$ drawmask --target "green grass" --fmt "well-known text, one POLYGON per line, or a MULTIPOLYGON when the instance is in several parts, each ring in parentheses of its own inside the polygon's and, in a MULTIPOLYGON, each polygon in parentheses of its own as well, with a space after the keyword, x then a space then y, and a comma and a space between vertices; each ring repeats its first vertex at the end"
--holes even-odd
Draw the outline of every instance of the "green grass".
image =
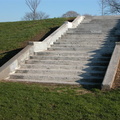
POLYGON ((11 83, 2 83, 1 81, 0 86, 0 120, 119 120, 120 118, 120 89, 114 90, 112 90, 108 92, 104 92, 97 90, 88 91, 80 87, 74 86, 45 86, 34 84, 11 83))
POLYGON ((41 20, 33 21, 29 21, 11 22, 1 22, 0 25, 0 66, 2 65, 8 60, 21 50, 20 48, 24 48, 28 43, 28 41, 32 40, 40 40, 46 37, 57 28, 62 25, 65 21, 69 20, 73 20, 75 18, 55 18, 51 19, 41 20))
POLYGON ((10 22, 0 23, 0 51, 7 51, 19 48, 20 47, 21 47, 22 42, 24 42, 31 39, 32 38, 36 35, 41 33, 41 34, 45 32, 45 33, 51 31, 49 30, 55 27, 57 27, 63 24, 67 19, 63 18, 58 18, 54 19, 56 18, 52 19, 43 20, 35 21, 28 21, 14 22, 10 22))

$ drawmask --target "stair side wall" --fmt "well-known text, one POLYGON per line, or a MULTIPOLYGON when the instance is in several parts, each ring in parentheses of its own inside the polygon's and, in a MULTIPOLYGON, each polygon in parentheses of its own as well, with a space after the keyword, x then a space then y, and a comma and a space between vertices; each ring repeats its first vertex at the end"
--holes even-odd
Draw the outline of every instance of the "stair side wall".
POLYGON ((33 50, 33 46, 29 45, 27 46, 12 58, 0 68, 0 80, 2 80, 8 77, 10 73, 14 73, 16 69, 20 68, 21 64, 25 62, 25 60, 29 59, 29 56, 34 54, 33 50))
POLYGON ((59 28, 49 36, 42 42, 32 42, 32 43, 34 46, 34 52, 38 52, 47 50, 49 48, 51 48, 49 47, 55 43, 53 42, 56 42, 60 37, 66 33, 69 28, 75 28, 83 21, 85 17, 83 16, 79 16, 72 22, 67 22, 69 21, 66 22, 59 28))
POLYGON ((120 58, 120 42, 118 42, 118 44, 117 42, 114 50, 109 64, 104 78, 102 84, 101 88, 103 89, 101 90, 108 90, 112 88, 113 83, 115 79, 118 66, 120 58))

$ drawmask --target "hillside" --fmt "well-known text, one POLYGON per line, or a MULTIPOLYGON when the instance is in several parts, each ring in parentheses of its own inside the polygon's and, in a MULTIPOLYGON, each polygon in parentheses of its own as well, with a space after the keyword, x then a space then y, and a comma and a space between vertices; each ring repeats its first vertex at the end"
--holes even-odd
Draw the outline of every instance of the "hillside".
POLYGON ((4 22, 0 23, 0 66, 2 65, 8 60, 21 50, 23 48, 27 45, 28 41, 37 41, 42 40, 55 30, 60 26, 66 21, 70 21, 74 19, 72 18, 55 18, 51 19, 42 20, 34 21, 29 21, 11 22, 4 22))

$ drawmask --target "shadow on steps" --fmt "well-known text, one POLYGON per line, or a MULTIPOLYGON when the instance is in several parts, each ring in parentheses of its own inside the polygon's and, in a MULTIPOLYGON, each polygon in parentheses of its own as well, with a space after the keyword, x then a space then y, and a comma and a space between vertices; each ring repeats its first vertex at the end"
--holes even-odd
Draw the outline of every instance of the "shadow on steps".
MULTIPOLYGON (((106 36, 104 40, 105 41, 103 45, 102 43, 102 47, 99 48, 99 49, 92 51, 89 52, 94 53, 94 55, 89 56, 94 58, 87 60, 91 62, 88 63, 84 65, 88 66, 88 68, 81 69, 86 72, 81 75, 79 76, 84 78, 82 79, 84 80, 81 80, 75 81, 79 83, 84 82, 89 82, 98 83, 98 85, 81 85, 85 88, 88 89, 93 88, 97 88, 101 89, 101 85, 103 81, 105 74, 111 58, 115 45, 115 42, 119 42, 120 41, 120 37, 116 35, 116 32, 120 30, 120 18, 119 20, 118 18, 117 23, 113 28, 109 30, 107 35, 106 36), (97 74, 93 73, 92 74, 90 70, 91 66, 94 66, 94 70, 99 72, 100 73, 102 74, 97 74), (91 73, 91 75, 91 77, 92 78, 88 79, 88 76, 86 76, 86 73, 90 73, 91 73), (111 43, 114 45, 110 46, 110 44, 111 43), (98 56, 99 53, 101 53, 99 57, 98 56), (101 73, 101 71, 104 71, 104 73, 101 73)), ((103 25, 102 27, 104 27, 103 25)))

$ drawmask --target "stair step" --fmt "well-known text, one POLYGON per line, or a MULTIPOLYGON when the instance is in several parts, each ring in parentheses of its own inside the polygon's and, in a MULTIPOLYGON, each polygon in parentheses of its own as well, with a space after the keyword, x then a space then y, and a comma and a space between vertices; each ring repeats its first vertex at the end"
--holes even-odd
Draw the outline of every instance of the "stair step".
POLYGON ((39 80, 25 79, 7 79, 7 81, 19 82, 23 82, 36 83, 49 84, 56 84, 69 85, 79 85, 90 86, 94 87, 102 85, 100 84, 102 83, 85 82, 79 81, 72 82, 70 81, 71 82, 67 81, 62 81, 50 80, 52 81, 44 80, 39 80))
POLYGON ((81 71, 79 70, 88 71, 92 71, 92 70, 97 72, 98 71, 106 71, 107 67, 105 66, 89 66, 85 65, 87 66, 83 65, 78 65, 80 66, 76 65, 59 65, 61 64, 56 65, 52 64, 54 65, 50 64, 25 64, 21 66, 21 69, 27 69, 25 68, 30 69, 52 69, 50 70, 55 69, 62 70, 60 69, 69 70, 77 70, 81 71))
POLYGON ((64 56, 68 57, 66 56, 70 57, 74 56, 72 57, 77 56, 95 56, 96 55, 97 56, 101 56, 101 54, 97 54, 97 55, 96 54, 95 52, 91 53, 93 52, 89 53, 90 52, 86 53, 88 52, 84 53, 80 51, 46 51, 44 52, 39 52, 35 53, 35 55, 40 56, 58 56, 56 57, 60 56, 63 57, 61 56, 65 57, 64 56))
POLYGON ((57 40, 58 42, 65 41, 74 41, 77 42, 77 41, 81 42, 79 41, 84 42, 97 42, 95 41, 100 42, 114 42, 118 39, 115 37, 108 37, 110 36, 106 37, 102 37, 98 36, 99 37, 95 36, 91 37, 87 36, 89 37, 81 35, 77 36, 73 35, 75 36, 64 36, 64 37, 57 40))
POLYGON ((75 39, 77 40, 72 39, 74 40, 67 39, 69 40, 66 40, 62 41, 64 40, 58 41, 56 43, 55 42, 53 46, 58 45, 62 46, 63 45, 67 45, 72 44, 71 46, 76 46, 74 45, 79 46, 86 46, 84 45, 89 46, 93 45, 96 46, 96 45, 99 46, 97 45, 108 46, 112 46, 110 45, 115 46, 116 43, 114 43, 118 41, 102 41, 98 40, 100 41, 94 40, 96 41, 89 40, 89 41, 84 39, 83 41, 82 39, 80 40, 75 39), (70 44, 68 44, 68 43, 69 43, 70 44))
POLYGON ((102 31, 95 31, 89 30, 91 31, 68 31, 67 34, 102 34, 102 31))
POLYGON ((76 56, 72 57, 71 56, 69 57, 62 57, 58 56, 60 57, 56 56, 58 57, 52 56, 38 56, 34 55, 36 56, 30 56, 30 59, 34 60, 32 59, 37 60, 70 60, 81 61, 85 60, 83 61, 87 60, 91 61, 89 60, 94 61, 92 60, 96 61, 94 60, 98 61, 96 60, 105 61, 109 61, 110 59, 110 57, 96 57, 98 58, 87 56, 78 56, 74 57, 76 56))
POLYGON ((61 41, 61 44, 55 44, 51 46, 54 47, 114 47, 115 46, 115 42, 114 44, 110 43, 112 44, 97 44, 97 42, 93 44, 88 43, 90 42, 86 43, 81 43, 77 44, 79 43, 75 44, 69 44, 65 43, 67 44, 63 43, 63 45, 61 41))
MULTIPOLYGON (((115 29, 113 27, 112 31, 111 29, 110 23, 108 27, 108 25, 104 26, 104 27, 100 25, 98 26, 94 26, 93 29, 90 25, 89 27, 88 24, 84 24, 84 25, 81 24, 80 26, 76 28, 72 28, 68 29, 67 33, 68 32, 85 32, 96 31, 100 32, 104 31, 103 33, 104 34, 108 34, 106 33, 104 33, 105 32, 107 32, 111 31, 113 33, 115 29)), ((111 25, 112 25, 112 24, 111 23, 111 25)))
POLYGON ((95 65, 93 66, 97 65, 95 66, 101 65, 105 66, 108 65, 108 61, 79 61, 65 60, 29 60, 27 61, 26 62, 26 63, 31 64, 52 64, 57 65, 55 64, 66 65, 82 65, 80 64, 85 65, 95 65))
POLYGON ((72 38, 67 37, 66 38, 60 39, 57 41, 56 40, 56 44, 58 42, 73 42, 77 43, 75 42, 80 43, 90 43, 88 42, 93 43, 97 43, 98 41, 99 45, 101 43, 105 44, 106 42, 106 44, 109 43, 107 44, 112 43, 113 43, 117 41, 117 38, 95 38, 97 37, 93 38, 89 38, 85 37, 87 38, 83 37, 84 38, 80 37, 70 37, 72 38))
POLYGON ((84 36, 82 35, 86 36, 84 35, 89 36, 98 36, 101 37, 99 36, 104 37, 109 37, 107 36, 112 37, 114 37, 115 36, 113 32, 113 34, 111 34, 111 31, 106 32, 98 31, 90 30, 92 31, 86 32, 67 32, 66 35, 77 35, 75 36, 80 35, 84 36))
POLYGON ((107 39, 107 38, 111 39, 115 39, 116 37, 113 35, 110 36, 109 34, 87 34, 89 35, 83 34, 66 34, 64 37, 64 39, 71 39, 75 38, 79 39, 83 38, 81 39, 85 38, 90 39, 95 39, 95 38, 99 40, 99 38, 103 39, 107 39))
POLYGON ((54 43, 53 45, 67 45, 69 46, 74 45, 72 46, 79 45, 77 46, 86 45, 96 45, 94 46, 99 45, 110 46, 114 46, 115 44, 115 40, 113 41, 106 41, 98 40, 100 41, 94 40, 94 41, 89 39, 89 40, 84 39, 82 40, 83 39, 77 40, 78 39, 74 40, 74 39, 69 40, 71 39, 67 39, 65 40, 60 40, 54 43), (72 43, 72 44, 71 45, 71 43, 72 43))
POLYGON ((87 19, 86 18, 82 21, 82 25, 84 23, 90 23, 92 19, 87 19))
POLYGON ((46 51, 42 52, 39 52, 35 53, 35 55, 40 56, 51 56, 55 57, 53 56, 59 57, 57 56, 61 57, 59 56, 63 57, 67 56, 66 57, 68 56, 69 57, 75 57, 73 56, 77 57, 76 56, 80 57, 78 56, 84 57, 82 56, 90 57, 88 56, 95 57, 111 57, 111 53, 103 53, 89 52, 84 52, 86 53, 79 51, 46 51))
POLYGON ((70 35, 74 35, 74 37, 76 33, 76 37, 78 35, 79 37, 81 34, 80 33, 86 33, 82 35, 83 36, 85 36, 85 34, 87 35, 88 33, 88 36, 95 36, 104 37, 109 36, 110 37, 114 37, 115 35, 114 36, 115 29, 113 30, 112 28, 112 30, 104 28, 105 29, 98 29, 100 28, 96 29, 98 28, 94 29, 88 28, 83 27, 83 29, 81 26, 81 28, 73 30, 73 29, 67 31, 65 35, 66 36, 70 35), (111 35, 111 33, 112 33, 112 34, 111 35), (79 34, 80 34, 80 35, 79 35, 79 34))
POLYGON ((88 72, 80 70, 73 70, 75 69, 71 70, 67 70, 61 69, 62 70, 56 69, 39 69, 41 70, 35 69, 20 69, 16 71, 16 73, 29 74, 33 74, 46 75, 46 76, 50 74, 53 75, 65 75, 69 76, 73 75, 77 75, 81 76, 79 75, 84 76, 82 75, 87 76, 104 76, 105 72, 106 71, 88 71, 88 72))
POLYGON ((92 47, 87 46, 83 47, 85 46, 77 47, 56 47, 52 46, 54 47, 48 48, 48 50, 53 50, 51 51, 55 50, 68 51, 83 51, 87 52, 98 51, 105 51, 105 50, 109 52, 112 52, 114 48, 115 47, 100 47, 90 46, 92 47))
POLYGON ((60 81, 63 82, 61 81, 65 82, 63 81, 70 82, 75 82, 79 81, 86 82, 93 82, 100 83, 102 81, 103 77, 97 77, 91 76, 93 77, 87 76, 83 77, 77 76, 73 76, 63 75, 65 76, 61 75, 62 76, 58 75, 53 75, 49 74, 51 75, 48 74, 46 77, 46 75, 32 74, 23 74, 25 75, 17 73, 16 74, 10 75, 10 79, 24 79, 37 80, 42 81, 40 80, 44 81, 48 80, 46 81, 54 81, 52 80, 56 81, 60 81))

